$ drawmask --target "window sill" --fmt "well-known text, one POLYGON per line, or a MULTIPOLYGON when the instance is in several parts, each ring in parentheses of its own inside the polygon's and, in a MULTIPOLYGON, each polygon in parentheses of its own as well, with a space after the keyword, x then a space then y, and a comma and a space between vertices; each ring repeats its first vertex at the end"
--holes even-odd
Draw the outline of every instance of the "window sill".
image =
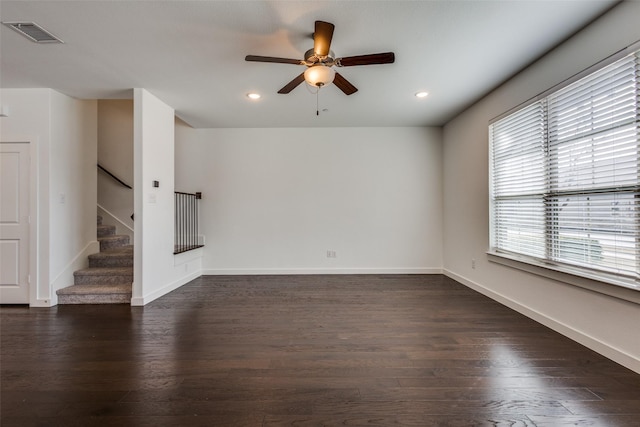
POLYGON ((569 268, 544 264, 522 257, 507 254, 492 252, 487 252, 489 261, 533 274, 579 287, 620 299, 640 305, 640 287, 637 283, 610 275, 606 282, 603 279, 595 277, 587 277, 586 275, 578 274, 569 268))

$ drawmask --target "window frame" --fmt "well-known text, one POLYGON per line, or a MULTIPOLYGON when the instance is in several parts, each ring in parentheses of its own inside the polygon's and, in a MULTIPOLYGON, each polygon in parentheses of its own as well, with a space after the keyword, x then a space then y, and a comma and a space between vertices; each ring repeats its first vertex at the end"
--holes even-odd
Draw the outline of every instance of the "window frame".
MULTIPOLYGON (((553 250, 558 251, 558 240, 552 241, 549 235, 554 232, 553 221, 548 218, 547 200, 545 200, 545 211, 544 224, 546 229, 544 233, 544 242, 545 250, 544 257, 540 258, 498 249, 496 245, 496 197, 494 193, 494 160, 492 126, 501 120, 524 110, 536 103, 544 102, 545 116, 545 133, 544 137, 545 161, 545 167, 549 167, 549 119, 546 102, 548 98, 570 85, 583 79, 625 57, 635 53, 640 57, 640 41, 619 51, 590 67, 493 119, 489 123, 489 235, 490 248, 488 252, 489 261, 508 266, 620 298, 640 304, 640 269, 636 264, 636 278, 605 271, 601 269, 591 269, 587 266, 577 266, 558 263, 553 260, 553 250)), ((640 116, 640 108, 636 107, 636 124, 640 116)), ((640 264, 640 253, 635 263, 640 264)), ((556 192, 550 197, 558 197, 556 192)), ((545 170, 547 177, 550 170, 545 170)), ((639 74, 636 81, 640 80, 639 74)))

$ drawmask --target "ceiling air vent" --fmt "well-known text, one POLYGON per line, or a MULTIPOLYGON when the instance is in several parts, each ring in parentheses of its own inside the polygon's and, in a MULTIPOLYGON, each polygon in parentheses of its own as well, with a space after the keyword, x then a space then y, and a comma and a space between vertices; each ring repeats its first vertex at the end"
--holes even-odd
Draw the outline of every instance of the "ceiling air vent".
POLYGON ((62 43, 64 42, 34 22, 3 22, 3 24, 9 27, 33 41, 39 43, 62 43))

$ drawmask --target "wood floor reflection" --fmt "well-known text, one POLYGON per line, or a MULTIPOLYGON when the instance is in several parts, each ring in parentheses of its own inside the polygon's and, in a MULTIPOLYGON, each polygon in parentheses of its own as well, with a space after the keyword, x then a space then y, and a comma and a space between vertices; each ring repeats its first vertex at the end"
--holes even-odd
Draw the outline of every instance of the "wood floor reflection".
POLYGON ((568 425, 637 426, 640 415, 640 376, 527 318, 441 275, 321 276, 203 276, 147 306, 60 306, 48 309, 3 306, 0 310, 1 346, 1 426, 331 426, 354 425, 381 426, 563 426, 568 425))

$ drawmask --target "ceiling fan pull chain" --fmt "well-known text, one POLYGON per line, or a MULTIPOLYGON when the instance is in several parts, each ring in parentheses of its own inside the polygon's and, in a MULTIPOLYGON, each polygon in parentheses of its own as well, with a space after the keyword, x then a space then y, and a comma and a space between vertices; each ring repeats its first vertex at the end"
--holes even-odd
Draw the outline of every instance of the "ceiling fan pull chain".
POLYGON ((318 88, 318 90, 316 92, 316 115, 319 116, 319 96, 320 88, 318 88))

